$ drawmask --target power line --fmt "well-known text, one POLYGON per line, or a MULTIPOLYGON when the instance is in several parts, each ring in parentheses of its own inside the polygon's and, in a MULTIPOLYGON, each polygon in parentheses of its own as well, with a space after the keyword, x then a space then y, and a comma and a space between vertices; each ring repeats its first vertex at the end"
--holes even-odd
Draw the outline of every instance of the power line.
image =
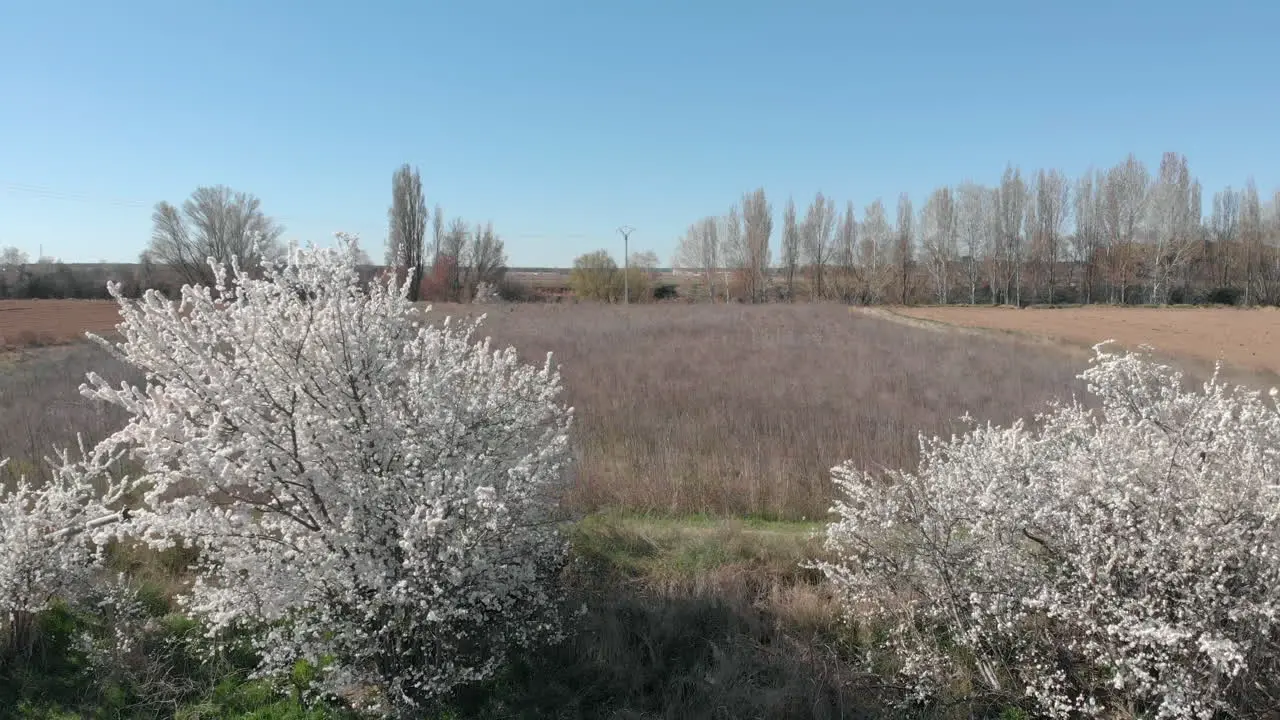
POLYGON ((97 203, 127 207, 151 207, 154 203, 140 200, 97 196, 81 192, 65 191, 38 185, 5 181, 0 183, 0 187, 7 193, 26 195, 44 199, 97 203))

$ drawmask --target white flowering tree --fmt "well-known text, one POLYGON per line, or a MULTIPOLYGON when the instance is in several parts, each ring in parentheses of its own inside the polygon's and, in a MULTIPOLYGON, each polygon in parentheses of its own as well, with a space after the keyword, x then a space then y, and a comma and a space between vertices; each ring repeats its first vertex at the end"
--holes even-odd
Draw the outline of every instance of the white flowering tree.
POLYGON ((566 552, 555 526, 558 488, 567 458, 571 410, 559 404, 560 378, 549 359, 541 367, 521 363, 513 349, 498 351, 473 338, 475 325, 428 324, 393 279, 363 287, 356 273, 355 240, 344 235, 340 249, 296 249, 260 278, 215 264, 216 287, 186 286, 176 304, 153 291, 132 302, 110 287, 122 310, 121 343, 99 342, 147 374, 145 387, 111 386, 93 373, 80 391, 129 412, 128 424, 98 446, 99 456, 124 453, 142 469, 125 483, 142 501, 113 531, 162 547, 187 542, 201 551, 194 582, 182 602, 215 630, 246 627, 255 631, 264 675, 287 672, 301 659, 320 669, 317 691, 363 698, 369 710, 405 714, 460 684, 490 675, 508 652, 558 633, 556 579, 566 552))
MULTIPOLYGON (((22 477, 8 490, 0 493, 0 641, 11 650, 21 651, 34 640, 34 617, 56 600, 75 601, 85 597, 101 560, 99 549, 82 531, 102 512, 92 488, 63 472, 58 472, 51 481, 40 487, 33 486, 22 477)), ((8 458, 0 461, 0 468, 7 464, 8 458)))
POLYGON ((1032 424, 978 428, 950 440, 924 440, 919 471, 866 476, 847 463, 832 471, 843 497, 826 537, 835 560, 820 564, 853 615, 881 629, 884 647, 918 697, 965 685, 1007 701, 1020 696, 1047 716, 1207 718, 1227 710, 1233 718, 1274 706, 1280 682, 1277 623, 1280 600, 1280 417, 1273 399, 1212 380, 1197 391, 1184 389, 1181 375, 1141 354, 1109 352, 1103 343, 1084 376, 1098 401, 1092 410, 1077 403, 1059 405, 1032 424))

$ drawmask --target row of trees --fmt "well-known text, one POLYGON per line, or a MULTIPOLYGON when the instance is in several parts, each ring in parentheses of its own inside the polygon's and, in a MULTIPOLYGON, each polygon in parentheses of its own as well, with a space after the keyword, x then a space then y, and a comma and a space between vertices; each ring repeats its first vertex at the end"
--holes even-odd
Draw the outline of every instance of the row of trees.
POLYGON ((432 211, 428 211, 419 171, 406 164, 397 169, 393 177, 393 201, 388 211, 389 231, 386 253, 386 264, 411 277, 410 296, 412 300, 463 301, 473 296, 479 284, 498 285, 505 275, 507 262, 504 241, 494 232, 492 223, 470 225, 460 217, 446 223, 445 214, 438 203, 432 211), (429 218, 431 226, 431 244, 426 243, 429 218))
MULTIPOLYGON (((392 181, 392 201, 388 210, 387 266, 395 269, 400 280, 409 279, 411 300, 461 301, 471 297, 480 283, 499 284, 505 273, 507 261, 503 240, 494 231, 491 223, 471 225, 459 217, 447 222, 439 205, 429 212, 419 171, 406 164, 396 170, 392 181), (428 244, 428 222, 433 233, 428 244)), ((284 256, 283 226, 264 213, 258 197, 222 186, 200 187, 179 207, 163 201, 154 208, 152 238, 141 259, 142 265, 159 264, 171 268, 184 283, 211 285, 214 281, 206 259, 210 257, 229 265, 234 261, 246 268, 256 268, 262 260, 276 260, 284 256)), ((361 266, 373 265, 367 253, 360 251, 361 266)))
POLYGON ((1047 302, 1171 303, 1204 301, 1255 304, 1280 304, 1280 191, 1265 205, 1251 179, 1242 190, 1228 187, 1213 195, 1211 216, 1203 217, 1201 184, 1190 173, 1185 155, 1167 152, 1154 176, 1133 154, 1109 169, 1090 171, 1073 180, 1055 168, 1026 174, 1009 165, 994 188, 970 181, 933 190, 917 212, 908 194, 899 195, 894 224, 883 201, 877 198, 858 215, 852 201, 841 208, 819 191, 801 218, 792 199, 784 207, 778 258, 771 258, 772 208, 762 189, 747 193, 722 216, 709 216, 692 224, 678 243, 672 266, 702 274, 705 297, 759 302, 769 298, 837 299, 848 302, 1028 303, 1047 302))

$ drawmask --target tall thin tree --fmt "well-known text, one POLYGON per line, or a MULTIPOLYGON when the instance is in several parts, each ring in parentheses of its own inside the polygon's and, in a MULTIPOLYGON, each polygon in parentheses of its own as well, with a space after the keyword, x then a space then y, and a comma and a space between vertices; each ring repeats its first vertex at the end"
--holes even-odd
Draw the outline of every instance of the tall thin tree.
POLYGON ((389 265, 399 268, 410 280, 409 298, 413 301, 419 301, 425 260, 424 253, 428 211, 418 170, 405 163, 393 175, 392 202, 388 210, 389 228, 387 251, 387 261, 389 265))
POLYGON ((1069 208, 1069 186, 1066 176, 1059 169, 1040 170, 1036 180, 1036 202, 1040 236, 1040 250, 1039 257, 1046 280, 1049 304, 1054 302, 1058 267, 1062 254, 1062 236, 1069 208))
POLYGON ((886 268, 890 265, 886 259, 891 241, 892 231, 887 218, 887 212, 883 201, 879 197, 864 209, 860 262, 865 278, 863 291, 869 302, 879 302, 883 301, 888 281, 886 268))
POLYGON ((763 301, 766 284, 765 272, 770 263, 770 241, 773 224, 772 208, 767 199, 763 188, 759 188, 752 192, 745 194, 742 200, 743 218, 745 226, 747 257, 747 264, 749 272, 748 293, 752 303, 763 301))
POLYGON ((1258 271, 1263 249, 1263 231, 1259 196, 1254 179, 1249 176, 1240 200, 1240 235, 1244 253, 1244 304, 1249 307, 1258 301, 1259 277, 1258 271))
POLYGON ((956 192, 957 229, 959 236, 966 283, 968 288, 968 303, 977 304, 977 288, 980 275, 980 265, 984 235, 987 231, 984 206, 987 201, 987 192, 984 187, 971 181, 966 181, 959 186, 956 192))
POLYGON ((824 299, 826 290, 825 285, 826 268, 830 265, 833 253, 835 224, 835 209, 833 204, 819 191, 807 210, 802 230, 804 261, 814 276, 813 299, 824 299))
POLYGON ((914 215, 912 201, 906 192, 900 194, 898 202, 898 216, 897 239, 894 249, 894 264, 898 271, 900 290, 900 300, 903 305, 909 304, 909 290, 910 272, 913 260, 914 215))
POLYGON ((1023 228, 1026 202, 1026 185, 1021 176, 1020 168, 1010 165, 1005 168, 1000 187, 1000 220, 1006 276, 1005 299, 1021 307, 1022 282, 1024 255, 1023 228))
POLYGON ((800 257, 800 234, 797 219, 797 213, 794 198, 789 198, 784 211, 783 233, 781 249, 781 261, 786 282, 788 300, 793 301, 795 297, 795 279, 800 257))

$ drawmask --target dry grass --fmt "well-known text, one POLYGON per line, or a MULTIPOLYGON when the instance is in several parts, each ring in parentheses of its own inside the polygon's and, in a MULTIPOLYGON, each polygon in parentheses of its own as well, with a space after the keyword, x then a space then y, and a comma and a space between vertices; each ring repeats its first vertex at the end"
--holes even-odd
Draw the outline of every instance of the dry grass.
MULTIPOLYGON (((1083 390, 1075 376, 1084 364, 1042 344, 916 329, 833 305, 681 305, 621 307, 582 304, 490 306, 484 332, 500 345, 515 345, 528 360, 541 361, 550 350, 562 367, 568 402, 576 408, 577 466, 570 500, 580 509, 624 508, 671 513, 704 513, 791 518, 824 518, 831 498, 830 467, 852 458, 865 468, 912 467, 917 457, 917 432, 946 434, 961 427, 957 419, 967 412, 980 420, 1003 422, 1041 410, 1047 400, 1083 390)), ((433 314, 469 315, 481 311, 473 306, 438 306, 433 314)))
POLYGON ((78 388, 90 371, 95 371, 114 384, 126 380, 135 384, 141 382, 141 374, 125 366, 95 344, 82 342, 77 344, 33 349, 0 355, 0 457, 11 457, 11 463, 0 472, 0 480, 25 475, 33 479, 48 477, 48 470, 42 458, 53 455, 56 448, 75 448, 79 432, 89 446, 95 443, 123 425, 127 417, 122 410, 79 396, 78 388))
MULTIPOLYGON (((570 500, 579 511, 618 508, 648 511, 796 518, 823 518, 831 500, 830 467, 849 458, 867 468, 913 466, 917 456, 917 432, 946 434, 961 427, 956 419, 967 412, 980 420, 1003 422, 1037 411, 1049 399, 1080 391, 1081 360, 1035 342, 926 331, 830 305, 762 306, 717 305, 611 306, 579 304, 492 306, 484 331, 500 344, 512 344, 535 363, 553 350, 564 374, 567 400, 576 408, 576 463, 570 500)), ((84 344, 9 354, 0 364, 0 455, 14 456, 14 470, 39 471, 39 460, 56 446, 74 445, 76 431, 95 441, 123 418, 83 399, 75 391, 90 368, 113 378, 123 378, 127 371, 98 348, 84 344)), ((478 313, 476 306, 438 307, 435 315, 478 313)))

